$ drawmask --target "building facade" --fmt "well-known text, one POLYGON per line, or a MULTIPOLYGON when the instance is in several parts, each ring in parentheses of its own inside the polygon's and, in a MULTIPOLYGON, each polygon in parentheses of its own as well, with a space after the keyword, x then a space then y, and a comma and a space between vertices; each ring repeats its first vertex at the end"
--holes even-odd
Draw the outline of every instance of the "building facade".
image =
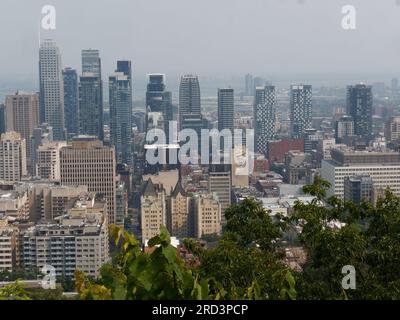
POLYGON ((268 142, 270 140, 275 140, 276 132, 275 128, 276 124, 275 109, 276 102, 275 87, 273 86, 266 86, 264 87, 258 87, 255 89, 254 116, 255 149, 257 153, 263 154, 267 154, 268 142))
POLYGON ((107 201, 108 220, 110 224, 115 224, 116 206, 116 165, 114 148, 105 147, 102 142, 94 137, 78 136, 72 141, 71 146, 63 147, 60 153, 61 175, 61 183, 64 185, 88 185, 88 192, 93 192, 104 195, 107 201))
POLYGON ((290 91, 290 111, 291 133, 292 138, 299 138, 303 137, 306 129, 310 129, 312 124, 312 85, 292 85, 290 91))
POLYGON ((15 182, 21 180, 21 178, 27 175, 27 165, 26 148, 25 139, 22 139, 20 134, 12 131, 5 133, 1 135, 0 140, 0 180, 8 182, 15 182))
POLYGON ((65 68, 63 71, 64 93, 64 104, 65 126, 68 134, 79 134, 79 105, 78 82, 78 76, 77 71, 71 68, 65 68))
POLYGON ((56 44, 53 40, 44 40, 41 44, 39 55, 40 96, 40 123, 47 123, 52 126, 55 140, 65 140, 64 112, 64 89, 62 71, 61 56, 60 51, 56 44))
POLYGON ((115 73, 109 77, 109 92, 110 114, 110 135, 111 145, 115 146, 117 164, 126 163, 124 164, 132 165, 132 152, 133 148, 132 129, 132 86, 130 61, 126 61, 127 64, 118 63, 118 67, 115 73))

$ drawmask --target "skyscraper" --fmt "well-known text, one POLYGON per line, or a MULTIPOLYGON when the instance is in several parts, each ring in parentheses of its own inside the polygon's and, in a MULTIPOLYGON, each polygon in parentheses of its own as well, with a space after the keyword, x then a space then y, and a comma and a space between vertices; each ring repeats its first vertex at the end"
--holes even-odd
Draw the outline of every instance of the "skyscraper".
POLYGON ((150 112, 161 112, 163 115, 163 129, 166 134, 167 142, 169 137, 169 122, 173 120, 172 99, 172 92, 166 91, 165 76, 164 74, 148 74, 149 81, 147 86, 146 99, 146 115, 150 112))
POLYGON ((79 85, 79 130, 80 134, 94 135, 100 140, 104 140, 103 119, 102 89, 101 88, 102 84, 100 78, 96 76, 96 74, 92 72, 84 72, 80 78, 79 85))
POLYGON ((101 59, 99 54, 99 50, 87 49, 89 50, 82 50, 82 73, 91 72, 89 73, 94 73, 95 76, 101 79, 101 59))
POLYGON ((41 44, 39 52, 39 66, 40 88, 40 119, 41 123, 45 122, 52 126, 55 140, 65 140, 64 111, 64 92, 60 51, 54 40, 44 40, 41 44))
POLYGON ((292 85, 290 92, 290 110, 291 132, 292 138, 300 138, 304 136, 305 130, 311 128, 312 120, 312 85, 292 85))
POLYGON ((78 83, 78 78, 77 71, 71 68, 66 68, 63 70, 64 92, 64 104, 65 124, 68 134, 77 134, 79 131, 79 106, 78 83))
MULTIPOLYGON (((30 156, 30 140, 33 134, 34 129, 39 125, 39 95, 36 93, 26 93, 18 91, 13 95, 6 96, 5 108, 6 114, 6 127, 7 131, 14 131, 19 133, 26 142, 26 155, 30 156)), ((28 161, 28 166, 30 165, 30 161, 28 161)))
POLYGON ((195 75, 185 75, 181 77, 179 92, 179 126, 180 130, 187 129, 191 129, 196 132, 198 137, 198 141, 192 141, 191 144, 193 149, 197 143, 198 150, 198 154, 200 154, 201 147, 200 146, 201 134, 201 130, 203 127, 203 121, 201 112, 201 108, 200 87, 198 77, 195 75))
POLYGON ((275 87, 273 86, 266 86, 264 87, 257 87, 255 92, 254 115, 255 143, 256 151, 257 153, 266 154, 268 145, 268 140, 275 140, 276 132, 275 128, 276 124, 275 107, 276 102, 275 87))
POLYGON ((373 102, 372 87, 363 84, 359 84, 354 86, 347 86, 347 114, 353 118, 354 124, 354 134, 362 138, 367 141, 371 140, 372 132, 372 108, 373 102))
MULTIPOLYGON (((89 116, 93 116, 94 119, 89 120, 92 122, 80 133, 86 134, 86 130, 94 132, 87 134, 96 135, 100 140, 104 140, 103 123, 103 81, 101 71, 101 59, 99 50, 93 49, 82 50, 82 77, 91 77, 84 79, 85 83, 84 82, 85 88, 82 94, 82 99, 86 105, 84 105, 85 109, 82 115, 84 120, 80 119, 80 129, 83 120, 84 122, 89 116)), ((79 96, 80 100, 81 96, 79 96)))
POLYGON ((245 92, 246 96, 253 96, 254 94, 254 89, 255 89, 253 77, 251 74, 247 74, 245 77, 245 92))
POLYGON ((228 128, 233 136, 234 128, 234 90, 230 88, 225 88, 221 89, 218 89, 218 130, 221 131, 228 128))
POLYGON ((110 114, 110 134, 111 144, 115 146, 117 163, 119 164, 124 163, 132 166, 132 86, 131 65, 130 61, 118 62, 118 63, 116 72, 109 77, 109 92, 110 114))
POLYGON ((110 224, 114 224, 116 220, 115 218, 116 212, 116 165, 114 148, 104 147, 102 142, 94 137, 84 136, 76 136, 69 147, 63 147, 60 152, 60 161, 61 183, 64 185, 76 186, 77 185, 84 185, 88 186, 88 191, 100 194, 106 197, 107 203, 108 220, 110 224))
POLYGON ((5 108, 5 106, 4 104, 0 104, 0 136, 3 132, 4 134, 6 130, 5 108))

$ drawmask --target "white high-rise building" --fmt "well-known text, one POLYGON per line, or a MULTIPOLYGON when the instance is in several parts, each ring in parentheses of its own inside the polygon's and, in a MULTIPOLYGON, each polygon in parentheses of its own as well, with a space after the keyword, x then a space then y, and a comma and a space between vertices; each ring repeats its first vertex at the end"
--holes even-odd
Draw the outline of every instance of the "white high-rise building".
POLYGON ((41 123, 46 122, 53 128, 54 140, 65 140, 64 108, 64 92, 62 70, 60 51, 54 40, 44 40, 41 44, 39 52, 39 66, 40 88, 40 119, 41 123))

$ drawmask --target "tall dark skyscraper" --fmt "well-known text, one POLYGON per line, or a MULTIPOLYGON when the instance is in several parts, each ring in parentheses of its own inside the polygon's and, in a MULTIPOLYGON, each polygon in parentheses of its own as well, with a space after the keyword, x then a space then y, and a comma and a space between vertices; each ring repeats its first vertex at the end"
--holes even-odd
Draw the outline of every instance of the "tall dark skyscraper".
POLYGON ((149 80, 147 87, 146 98, 146 107, 147 105, 146 113, 151 112, 160 112, 163 114, 164 122, 163 126, 166 134, 167 142, 169 137, 169 122, 173 120, 172 99, 172 95, 170 91, 166 91, 165 76, 164 74, 151 74, 148 76, 149 80))
POLYGON ((304 135, 306 129, 310 129, 312 124, 312 85, 292 85, 290 92, 290 112, 291 130, 291 134, 293 138, 302 138, 304 135))
POLYGON ((103 108, 101 96, 101 82, 99 77, 93 72, 84 72, 79 81, 79 132, 82 134, 96 136, 100 140, 104 140, 103 119, 103 108))
POLYGON ((230 88, 223 88, 218 90, 218 130, 221 131, 228 128, 233 136, 234 128, 234 90, 230 88))
POLYGON ((64 92, 64 103, 65 125, 66 129, 69 134, 75 134, 79 133, 79 105, 78 82, 78 76, 76 70, 70 68, 66 68, 63 70, 64 92))
POLYGON ((264 87, 257 87, 255 92, 254 115, 254 123, 255 145, 256 152, 263 154, 267 153, 268 140, 274 140, 276 136, 276 122, 276 108, 275 110, 276 101, 275 86, 266 86, 264 87))
POLYGON ((56 44, 53 40, 44 40, 41 44, 39 52, 39 68, 40 90, 40 122, 43 123, 45 122, 52 126, 54 135, 54 140, 65 140, 64 111, 64 90, 61 63, 61 56, 60 51, 56 44))
POLYGON ((373 102, 372 87, 361 84, 353 86, 347 86, 347 114, 351 116, 354 122, 354 134, 362 138, 367 141, 371 140, 372 132, 372 111, 373 102))
POLYGON ((198 77, 195 75, 185 75, 181 77, 179 92, 179 126, 180 130, 187 129, 191 129, 197 132, 198 138, 198 152, 200 155, 201 148, 200 144, 201 138, 201 130, 203 127, 203 121, 201 111, 201 104, 200 87, 198 77))
POLYGON ((109 77, 109 91, 110 113, 110 132, 111 144, 115 146, 117 163, 121 164, 124 163, 132 166, 132 85, 132 80, 131 61, 119 61, 117 64, 117 69, 115 73, 109 77))
POLYGON ((6 127, 5 109, 5 108, 4 104, 0 104, 0 135, 4 133, 5 133, 6 127))

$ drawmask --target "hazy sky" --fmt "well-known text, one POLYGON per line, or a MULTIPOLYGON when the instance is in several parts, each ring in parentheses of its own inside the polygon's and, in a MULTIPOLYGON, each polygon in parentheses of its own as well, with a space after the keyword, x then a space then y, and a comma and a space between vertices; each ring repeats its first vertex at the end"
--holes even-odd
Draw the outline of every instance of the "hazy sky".
POLYGON ((38 38, 42 5, 53 4, 57 10, 57 30, 50 32, 43 32, 42 37, 55 38, 62 51, 63 66, 71 66, 80 70, 80 51, 83 47, 100 49, 103 62, 103 73, 105 78, 115 67, 115 61, 120 58, 132 60, 136 78, 144 78, 146 73, 161 72, 173 78, 185 73, 195 73, 201 76, 232 77, 252 73, 272 79, 290 77, 298 79, 316 76, 320 78, 351 77, 355 79, 370 75, 382 75, 389 78, 400 73, 400 6, 397 0, 173 0, 0 0, 0 18, 0 79, 37 80, 38 38), (342 15, 341 10, 348 3, 357 8, 357 30, 344 31, 341 26, 342 15))

